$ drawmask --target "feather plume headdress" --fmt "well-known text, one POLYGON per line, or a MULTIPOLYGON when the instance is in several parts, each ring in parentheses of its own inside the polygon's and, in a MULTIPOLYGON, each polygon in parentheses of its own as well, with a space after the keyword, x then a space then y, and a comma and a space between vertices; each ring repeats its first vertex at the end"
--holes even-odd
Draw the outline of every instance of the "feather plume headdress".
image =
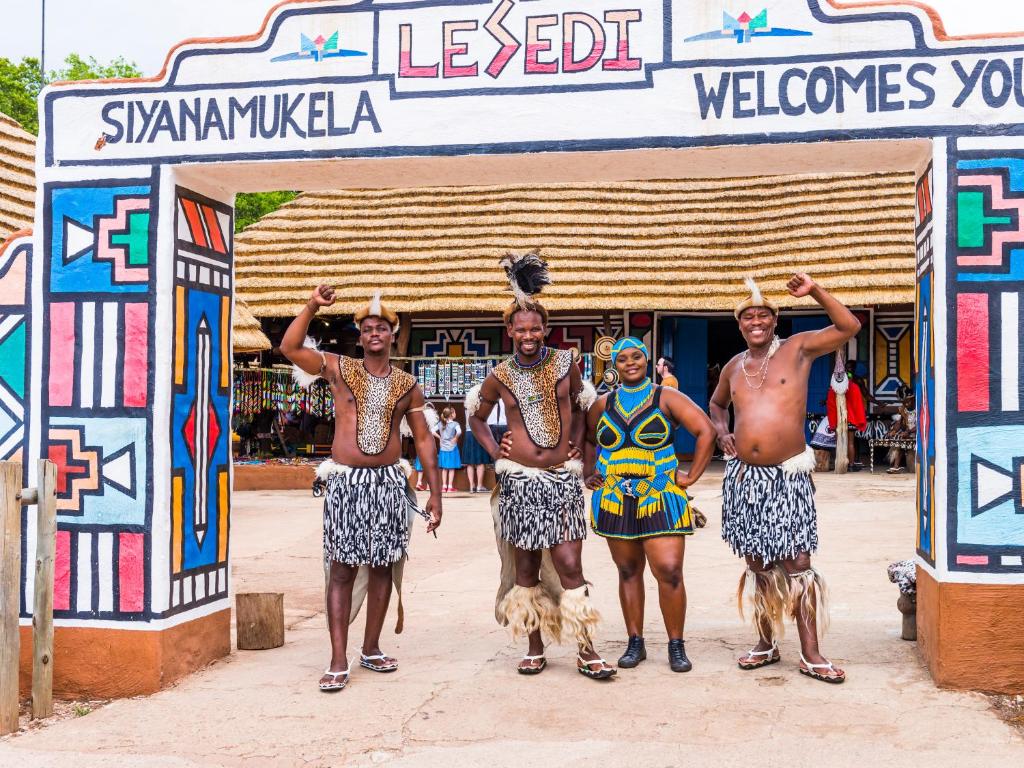
POLYGON ((547 263, 540 255, 539 250, 534 250, 525 254, 519 255, 508 253, 499 261, 499 265, 504 269, 509 282, 509 287, 519 308, 524 309, 531 308, 536 302, 534 297, 541 293, 544 287, 551 284, 547 263))
POLYGON ((778 316, 779 308, 777 304, 769 300, 764 298, 758 286, 751 276, 745 277, 745 283, 750 292, 750 296, 746 298, 738 304, 734 312, 734 316, 738 320, 743 311, 752 307, 763 307, 768 309, 774 314, 778 316))
POLYGON ((370 302, 354 314, 354 321, 358 326, 366 317, 379 317, 391 324, 393 332, 397 332, 399 328, 399 318, 397 314, 383 305, 381 300, 382 294, 381 290, 376 290, 370 302))

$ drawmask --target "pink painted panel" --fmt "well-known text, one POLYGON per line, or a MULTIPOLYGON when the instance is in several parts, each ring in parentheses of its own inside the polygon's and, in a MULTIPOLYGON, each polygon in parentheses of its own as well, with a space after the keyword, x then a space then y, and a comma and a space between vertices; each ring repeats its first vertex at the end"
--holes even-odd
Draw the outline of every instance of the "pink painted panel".
MULTIPOLYGON (((56 543, 54 565, 54 586, 53 609, 58 610, 70 610, 70 584, 71 578, 70 539, 71 533, 66 530, 58 530, 56 534, 56 543)), ((85 577, 92 577, 89 573, 85 577)))
POLYGON ((136 533, 119 533, 119 571, 118 575, 119 591, 119 606, 121 612, 135 612, 142 611, 144 607, 144 535, 136 533))
POLYGON ((145 407, 147 402, 148 350, 148 305, 144 303, 126 303, 125 308, 125 346, 123 368, 123 393, 124 405, 130 407, 145 407))
POLYGON ((75 373, 75 304, 70 302, 56 302, 51 304, 49 310, 50 340, 48 390, 49 394, 49 404, 55 406, 71 406, 73 402, 75 373))

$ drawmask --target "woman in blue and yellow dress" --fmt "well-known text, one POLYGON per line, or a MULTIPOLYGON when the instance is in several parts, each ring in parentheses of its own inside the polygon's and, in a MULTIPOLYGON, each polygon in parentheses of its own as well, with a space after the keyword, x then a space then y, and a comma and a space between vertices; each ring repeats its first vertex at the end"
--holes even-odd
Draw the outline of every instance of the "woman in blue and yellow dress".
POLYGON ((592 529, 606 539, 619 573, 620 599, 628 635, 627 650, 619 660, 619 667, 633 668, 647 657, 643 636, 644 593, 643 572, 647 562, 658 582, 660 605, 669 638, 668 655, 672 671, 687 672, 693 667, 686 655, 683 637, 686 607, 683 567, 685 536, 693 534, 693 514, 686 491, 701 475, 711 459, 716 433, 706 413, 679 391, 654 385, 648 375, 649 353, 642 341, 628 336, 614 344, 611 357, 622 385, 597 400, 588 413, 585 478, 592 491, 592 529), (680 468, 675 451, 676 429, 685 429, 696 437, 696 447, 689 473, 680 468))

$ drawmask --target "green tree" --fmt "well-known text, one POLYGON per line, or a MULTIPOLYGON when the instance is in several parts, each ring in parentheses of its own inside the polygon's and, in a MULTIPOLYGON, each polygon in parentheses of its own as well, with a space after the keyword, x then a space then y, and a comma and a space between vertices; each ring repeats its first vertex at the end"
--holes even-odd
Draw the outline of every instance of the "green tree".
POLYGON ((34 134, 38 134, 37 97, 44 84, 44 80, 38 59, 25 57, 17 64, 6 58, 0 57, 0 111, 17 121, 28 131, 34 134))
MULTIPOLYGON (((24 57, 19 64, 0 56, 0 111, 14 119, 32 134, 38 134, 38 95, 46 83, 53 82, 97 79, 141 77, 142 73, 134 63, 119 56, 108 63, 101 63, 94 57, 84 58, 76 53, 70 53, 61 67, 44 76, 38 58, 24 57)), ((238 232, 296 197, 297 193, 289 191, 242 194, 237 196, 235 227, 238 232)))
POLYGON ((238 194, 235 203, 235 231, 239 232, 264 216, 276 210, 283 205, 296 197, 298 193, 293 191, 276 191, 272 192, 238 194))
POLYGON ((141 77, 142 73, 135 64, 119 57, 104 65, 92 56, 86 59, 75 53, 67 55, 62 67, 52 71, 44 78, 38 58, 24 57, 19 64, 0 56, 0 111, 16 120, 28 131, 34 134, 38 133, 38 111, 37 97, 47 82, 129 77, 141 77))
POLYGON ((75 81, 93 79, 124 78, 131 78, 142 77, 142 73, 135 64, 119 56, 106 64, 102 64, 94 57, 89 57, 87 61, 75 53, 71 53, 65 59, 63 68, 51 71, 46 82, 75 81))

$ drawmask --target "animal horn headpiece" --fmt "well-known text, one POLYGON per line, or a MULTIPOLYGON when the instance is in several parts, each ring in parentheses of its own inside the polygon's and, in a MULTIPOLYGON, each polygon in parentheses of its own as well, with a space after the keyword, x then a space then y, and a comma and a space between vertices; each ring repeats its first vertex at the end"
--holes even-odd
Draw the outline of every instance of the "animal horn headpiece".
POLYGON ((745 283, 751 295, 739 303, 734 312, 734 316, 738 320, 743 311, 752 307, 764 307, 770 310, 773 314, 778 315, 779 309, 777 304, 764 298, 759 288, 753 279, 749 276, 745 278, 745 283))
POLYGON ((387 321, 392 327, 393 331, 397 332, 399 325, 399 318, 397 314, 382 304, 381 299, 381 291, 377 289, 369 303, 354 314, 354 320, 357 326, 367 317, 379 317, 387 321))

